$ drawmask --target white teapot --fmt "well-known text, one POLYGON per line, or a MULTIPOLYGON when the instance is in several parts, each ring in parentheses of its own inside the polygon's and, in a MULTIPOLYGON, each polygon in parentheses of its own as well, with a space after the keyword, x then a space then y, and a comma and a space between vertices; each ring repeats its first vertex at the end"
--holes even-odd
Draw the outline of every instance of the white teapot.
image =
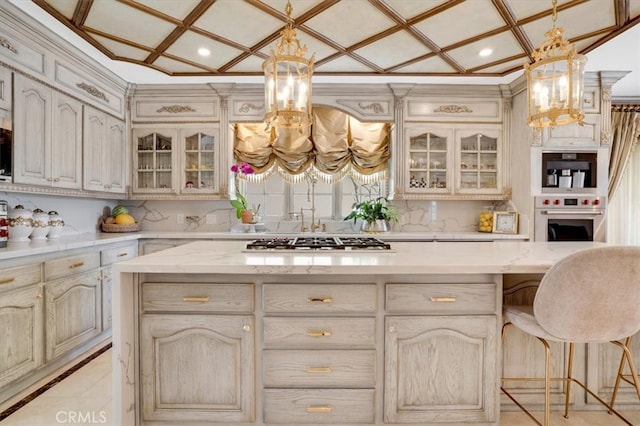
POLYGON ((29 237, 33 230, 33 216, 32 212, 21 205, 16 205, 14 209, 10 209, 8 214, 9 228, 9 241, 18 242, 29 241, 29 237))

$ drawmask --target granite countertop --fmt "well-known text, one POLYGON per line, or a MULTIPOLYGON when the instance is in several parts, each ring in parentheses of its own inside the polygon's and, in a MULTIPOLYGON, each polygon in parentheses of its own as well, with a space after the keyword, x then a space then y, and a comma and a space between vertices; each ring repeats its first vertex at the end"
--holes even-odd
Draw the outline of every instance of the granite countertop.
POLYGON ((396 242, 391 245, 392 251, 358 252, 298 252, 246 252, 244 241, 198 241, 115 264, 117 272, 124 272, 255 274, 411 274, 434 273, 450 274, 471 273, 544 273, 553 263, 573 252, 607 244, 590 242, 538 242, 516 241, 472 242, 396 242))
MULTIPOLYGON (((310 233, 247 233, 225 232, 196 232, 164 231, 141 231, 130 233, 95 233, 76 234, 48 240, 21 242, 15 242, 9 241, 7 247, 0 249, 0 260, 16 258, 78 248, 87 247, 123 241, 145 239, 182 239, 205 240, 239 240, 244 241, 264 238, 306 236, 314 235, 323 236, 334 235, 346 237, 364 235, 357 233, 352 234, 310 233)), ((388 241, 483 241, 499 239, 511 240, 515 239, 522 240, 528 239, 528 235, 518 234, 497 234, 474 232, 462 232, 458 233, 446 232, 389 232, 391 233, 369 235, 388 241)))

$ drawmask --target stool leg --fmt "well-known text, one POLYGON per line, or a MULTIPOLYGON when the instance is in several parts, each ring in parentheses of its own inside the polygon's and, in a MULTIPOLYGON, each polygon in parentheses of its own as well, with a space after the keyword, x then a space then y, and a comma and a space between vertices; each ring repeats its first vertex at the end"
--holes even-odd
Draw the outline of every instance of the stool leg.
POLYGON ((572 373, 574 353, 574 343, 569 343, 569 357, 567 369, 566 392, 565 403, 565 407, 564 418, 568 418, 569 403, 570 399, 570 395, 572 380, 572 373))
POLYGON ((545 345, 545 403, 544 422, 544 426, 550 425, 550 393, 551 371, 551 354, 550 347, 548 343, 545 339, 537 338, 545 345))
MULTIPOLYGON (((627 337, 623 343, 617 342, 613 342, 615 345, 620 346, 623 351, 617 374, 615 383, 610 403, 609 405, 613 408, 621 380, 627 380, 624 376, 625 359, 629 365, 631 379, 629 383, 634 385, 639 398, 640 400, 640 382, 632 355, 629 350, 629 346, 631 342, 632 337, 627 337)), ((609 410, 609 414, 611 414, 611 410, 609 410)))

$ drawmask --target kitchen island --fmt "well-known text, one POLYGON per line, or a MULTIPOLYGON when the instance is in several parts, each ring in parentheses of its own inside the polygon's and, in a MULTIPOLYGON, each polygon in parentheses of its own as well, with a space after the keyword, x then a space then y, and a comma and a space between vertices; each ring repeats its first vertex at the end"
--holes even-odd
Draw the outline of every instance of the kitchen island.
POLYGON ((500 331, 504 276, 542 274, 555 262, 573 252, 604 244, 600 243, 535 243, 522 241, 393 243, 389 252, 246 252, 244 241, 199 241, 114 265, 114 419, 122 425, 253 424, 497 424, 499 420, 500 331))

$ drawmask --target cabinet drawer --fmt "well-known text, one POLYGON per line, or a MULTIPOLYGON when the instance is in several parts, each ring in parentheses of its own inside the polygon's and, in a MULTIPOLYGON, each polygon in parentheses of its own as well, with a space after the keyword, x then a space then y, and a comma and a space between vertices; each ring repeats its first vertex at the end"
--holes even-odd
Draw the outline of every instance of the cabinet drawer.
POLYGON ((266 387, 329 388, 373 388, 375 384, 375 351, 371 350, 285 350, 265 350, 263 354, 263 382, 266 387))
POLYGON ((44 262, 44 280, 48 281, 75 274, 99 268, 100 264, 100 257, 98 252, 87 253, 50 260, 44 262))
POLYGON ((102 250, 100 254, 101 262, 101 266, 107 266, 117 262, 129 259, 136 257, 137 253, 137 246, 126 246, 124 247, 114 248, 110 249, 102 250))
POLYGON ((375 323, 374 318, 264 318, 264 347, 269 348, 289 348, 310 349, 373 348, 375 344, 375 323))
POLYGON ((254 305, 254 284, 224 284, 182 283, 178 284, 156 283, 142 283, 142 308, 144 312, 163 311, 178 311, 201 312, 207 311, 228 312, 252 312, 254 305))
POLYGON ((310 285, 300 284, 266 284, 263 289, 264 311, 269 312, 315 313, 328 312, 376 312, 376 284, 362 285, 341 285, 319 284, 310 285))
POLYGON ((496 286, 492 283, 466 283, 462 284, 386 284, 386 312, 405 312, 429 314, 437 314, 448 313, 459 314, 496 313, 496 286))
POLYGON ((329 424, 333 425, 355 423, 373 424, 375 415, 374 400, 374 389, 363 390, 347 389, 310 390, 292 389, 266 389, 264 393, 264 419, 266 423, 285 424, 329 424))
POLYGON ((0 290, 6 290, 21 287, 25 285, 34 284, 40 282, 41 274, 40 264, 32 264, 11 268, 4 268, 0 269, 0 290))

